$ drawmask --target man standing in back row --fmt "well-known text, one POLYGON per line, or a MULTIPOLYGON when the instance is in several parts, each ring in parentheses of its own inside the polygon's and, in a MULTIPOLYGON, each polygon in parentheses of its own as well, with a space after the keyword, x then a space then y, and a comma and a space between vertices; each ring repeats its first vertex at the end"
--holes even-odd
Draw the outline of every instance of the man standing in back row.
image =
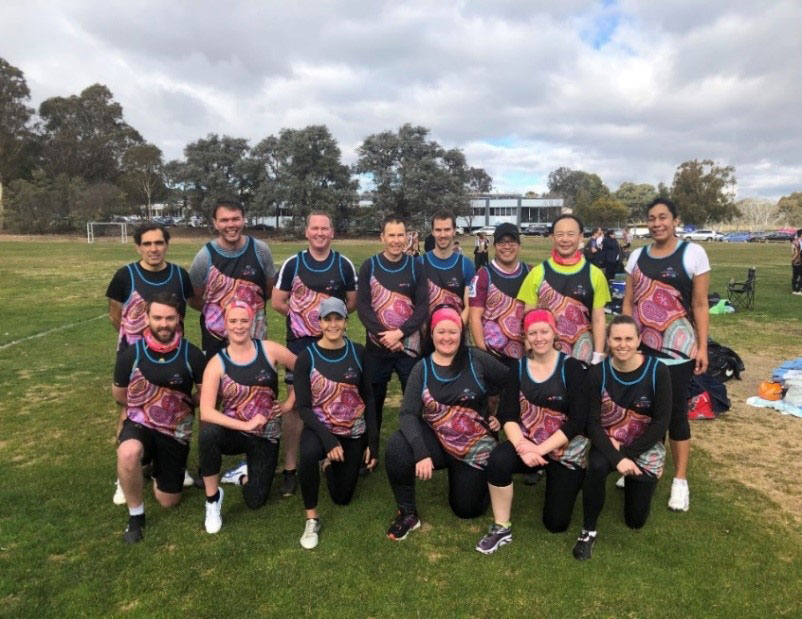
POLYGON ((525 279, 518 294, 518 299, 526 304, 525 310, 538 307, 549 309, 555 316, 563 352, 586 363, 596 364, 604 358, 605 334, 606 325, 604 307, 611 300, 608 283, 604 274, 597 266, 589 263, 579 250, 583 228, 581 220, 573 214, 563 214, 556 218, 551 227, 553 246, 551 258, 533 268, 525 279))
POLYGON ((212 219, 219 238, 207 243, 194 257, 189 273, 195 292, 196 302, 192 305, 201 311, 202 347, 208 360, 212 358, 226 346, 224 319, 224 307, 234 299, 242 300, 254 310, 254 339, 264 339, 266 334, 265 319, 265 304, 270 297, 276 274, 271 252, 267 244, 243 234, 245 223, 244 207, 239 200, 223 198, 217 201, 212 212, 212 219))

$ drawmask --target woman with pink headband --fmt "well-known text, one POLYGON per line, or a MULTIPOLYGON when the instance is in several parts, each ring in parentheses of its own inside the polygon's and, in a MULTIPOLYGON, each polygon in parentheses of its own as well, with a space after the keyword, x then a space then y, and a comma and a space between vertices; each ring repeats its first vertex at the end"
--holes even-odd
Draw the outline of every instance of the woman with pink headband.
POLYGON ((485 470, 489 457, 496 444, 495 432, 500 428, 496 419, 489 418, 487 404, 489 387, 502 385, 506 379, 507 367, 485 351, 468 347, 460 314, 451 306, 439 306, 432 314, 423 357, 414 367, 408 380, 399 416, 400 430, 391 436, 386 449, 386 469, 399 511, 387 531, 388 538, 399 541, 420 526, 415 497, 416 478, 422 481, 431 480, 433 471, 447 468, 449 479, 449 505, 459 518, 474 518, 485 512, 488 502, 487 478, 485 470))
POLYGON ((513 497, 512 475, 545 470, 546 486, 542 520, 547 530, 556 533, 568 529, 575 501, 584 478, 590 442, 584 435, 586 420, 586 401, 583 387, 585 375, 584 365, 580 361, 561 352, 555 316, 547 309, 533 309, 524 314, 524 330, 527 358, 519 360, 502 392, 499 408, 499 417, 508 440, 498 445, 490 455, 487 471, 489 491, 494 518, 488 532, 476 545, 476 551, 489 555, 512 540, 510 515, 513 497))
POLYGON ((240 300, 234 300, 225 307, 224 321, 228 345, 209 360, 205 370, 200 400, 201 419, 204 423, 199 436, 200 471, 204 482, 206 497, 205 529, 209 534, 217 533, 222 525, 221 511, 224 491, 218 486, 222 456, 245 454, 247 463, 236 481, 242 486, 243 497, 249 508, 257 509, 266 503, 277 463, 281 430, 281 415, 293 409, 295 397, 291 394, 281 406, 278 402, 278 383, 277 362, 289 370, 294 369, 296 357, 286 347, 271 341, 261 341, 250 337, 255 314, 250 305, 240 300), (217 406, 218 395, 220 400, 219 410, 217 406))

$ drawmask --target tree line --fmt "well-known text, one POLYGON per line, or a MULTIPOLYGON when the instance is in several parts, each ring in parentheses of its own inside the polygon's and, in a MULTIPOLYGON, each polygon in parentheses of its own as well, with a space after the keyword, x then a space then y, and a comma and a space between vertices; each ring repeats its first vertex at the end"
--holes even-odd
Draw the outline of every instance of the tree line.
MULTIPOLYGON (((37 111, 29 106, 30 92, 23 72, 0 57, 0 227, 22 233, 66 232, 81 229, 87 220, 106 221, 117 215, 150 214, 153 203, 169 203, 174 210, 206 218, 213 200, 222 195, 240 198, 251 216, 290 216, 290 227, 299 230, 308 211, 319 208, 332 213, 338 233, 375 231, 383 214, 394 211, 421 226, 443 207, 467 215, 470 195, 492 192, 493 180, 484 169, 470 166, 460 148, 446 148, 430 137, 427 127, 408 125, 367 136, 357 150, 358 160, 351 166, 344 164, 338 143, 324 124, 284 129, 251 145, 248 139, 212 133, 185 146, 183 159, 165 161, 161 150, 126 122, 122 108, 106 85, 93 84, 76 95, 52 97, 42 102, 37 111), (373 208, 358 207, 360 182, 369 187, 373 208)), ((548 174, 549 195, 560 197, 590 225, 610 225, 641 220, 641 207, 659 194, 677 202, 683 221, 698 224, 732 220, 743 215, 734 201, 735 169, 709 160, 691 160, 678 166, 671 186, 626 182, 612 192, 597 174, 561 167, 548 174)), ((774 210, 793 224, 802 217, 802 192, 782 198, 774 210)))

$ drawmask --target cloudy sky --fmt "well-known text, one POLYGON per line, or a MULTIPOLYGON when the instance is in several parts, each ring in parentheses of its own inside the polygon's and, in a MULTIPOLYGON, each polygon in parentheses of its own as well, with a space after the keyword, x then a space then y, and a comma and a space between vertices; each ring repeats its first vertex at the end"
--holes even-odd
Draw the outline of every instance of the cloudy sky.
POLYGON ((126 119, 170 158, 180 157, 185 144, 215 131, 256 141, 283 128, 325 123, 340 142, 346 162, 354 162, 356 148, 365 136, 409 122, 426 126, 443 146, 463 148, 471 164, 486 168, 499 191, 545 190, 547 173, 561 165, 598 173, 613 190, 623 181, 670 183, 677 165, 688 158, 711 158, 736 167, 739 196, 777 197, 802 188, 802 1, 764 2, 741 0, 594 0, 496 0, 464 2, 353 0, 215 2, 146 0, 137 2, 4 0, 0 56, 24 71, 36 105, 49 96, 74 94, 96 81, 108 85, 124 108, 126 119))

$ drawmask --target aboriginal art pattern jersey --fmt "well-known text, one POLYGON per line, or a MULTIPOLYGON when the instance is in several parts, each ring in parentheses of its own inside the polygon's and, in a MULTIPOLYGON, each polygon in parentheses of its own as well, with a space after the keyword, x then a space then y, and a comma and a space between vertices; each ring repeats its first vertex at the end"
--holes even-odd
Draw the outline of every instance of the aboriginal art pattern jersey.
POLYGON ((253 337, 260 340, 265 337, 265 320, 264 311, 267 292, 266 287, 266 275, 256 253, 254 240, 250 237, 245 237, 247 241, 241 252, 234 257, 223 256, 211 241, 205 245, 210 258, 210 266, 205 280, 203 298, 204 304, 201 317, 201 331, 219 340, 225 339, 224 311, 227 304, 235 299, 243 301, 253 309, 254 315, 253 337))
POLYGON ((281 419, 277 402, 278 386, 278 374, 268 360, 261 342, 254 338, 254 359, 247 364, 239 364, 231 360, 226 349, 218 353, 223 369, 219 387, 220 409, 224 415, 242 421, 248 421, 260 413, 266 417, 267 423, 259 430, 250 433, 275 442, 279 440, 281 433, 281 419))
POLYGON ((429 356, 423 359, 422 419, 431 427, 445 451, 455 458, 475 468, 484 469, 496 443, 483 412, 486 408, 487 397, 484 388, 477 378, 473 365, 472 353, 469 353, 468 363, 458 375, 452 378, 444 378, 438 375, 435 365, 429 356))
POLYGON ((660 258, 651 257, 648 248, 642 249, 631 273, 633 292, 634 318, 640 327, 642 342, 646 347, 665 354, 674 359, 688 359, 695 356, 697 349, 697 343, 692 319, 691 306, 693 283, 692 277, 686 272, 683 257, 690 244, 686 241, 681 241, 671 255, 660 258))
MULTIPOLYGON (((383 331, 399 328, 406 324, 415 311, 415 298, 417 279, 421 274, 416 272, 416 260, 407 255, 396 265, 382 260, 380 256, 372 256, 369 260, 370 277, 369 281, 371 302, 370 306, 383 331)), ((413 333, 403 339, 404 353, 413 357, 420 356, 421 342, 420 332, 416 329, 413 333)), ((377 336, 368 329, 367 334, 372 349, 387 350, 380 342, 377 336)))
POLYGON ((429 308, 430 314, 438 305, 449 305, 455 308, 458 312, 462 312, 465 306, 464 301, 464 295, 465 289, 473 277, 475 269, 472 262, 461 253, 455 252, 447 260, 442 260, 436 257, 433 252, 427 252, 421 258, 423 272, 428 281, 429 295, 429 308))
POLYGON ((317 261, 306 250, 286 260, 282 266, 278 278, 278 288, 289 293, 289 312, 287 316, 287 341, 308 337, 320 337, 321 333, 319 322, 318 308, 325 299, 333 297, 346 301, 346 292, 356 290, 356 277, 353 265, 348 259, 335 251, 331 251, 327 259, 323 261, 317 261))
POLYGON ((360 357, 353 343, 347 339, 340 356, 333 359, 323 355, 316 344, 312 344, 303 354, 309 355, 311 362, 310 379, 312 411, 320 422, 334 435, 350 438, 357 438, 366 432, 365 411, 365 404, 359 392, 363 369, 360 362, 360 357))
POLYGON ((126 411, 127 419, 157 431, 185 444, 189 442, 194 416, 194 404, 192 398, 193 385, 201 383, 205 360, 202 352, 186 340, 181 339, 176 349, 168 353, 158 353, 146 346, 144 340, 138 341, 118 355, 115 370, 115 386, 126 387, 127 406, 126 411))
MULTIPOLYGON (((661 362, 653 357, 646 357, 643 365, 637 370, 633 380, 625 381, 616 373, 608 357, 599 365, 601 374, 601 397, 600 420, 601 426, 607 436, 618 441, 622 447, 630 446, 647 431, 652 422, 656 407, 656 387, 657 373, 661 362)), ((633 460, 644 471, 658 479, 662 474, 665 461, 665 449, 661 436, 656 442, 633 460)))
POLYGON ((593 353, 593 341, 591 329, 591 314, 593 307, 594 291, 590 273, 591 265, 587 260, 584 265, 578 272, 571 274, 563 274, 553 270, 548 260, 543 262, 544 276, 538 291, 538 305, 551 311, 555 315, 562 351, 586 363, 591 361, 593 353))
POLYGON ((469 292, 469 303, 471 307, 483 307, 484 311, 481 319, 484 339, 487 350, 499 356, 514 359, 522 358, 524 353, 522 321, 523 317, 524 303, 517 299, 518 292, 530 269, 528 265, 520 263, 514 273, 507 273, 497 267, 493 262, 480 269, 472 280, 469 292))
POLYGON ((118 270, 108 287, 106 297, 121 303, 122 308, 117 351, 121 351, 143 338, 143 332, 148 327, 147 312, 147 302, 158 296, 165 295, 178 303, 181 322, 179 333, 183 332, 183 321, 186 311, 186 301, 193 295, 189 275, 183 268, 169 262, 162 271, 147 271, 136 261, 118 270))
MULTIPOLYGON (((539 382, 532 378, 526 358, 519 359, 518 366, 520 419, 519 423, 525 437, 536 445, 543 443, 557 431, 564 428, 569 419, 569 396, 566 378, 566 365, 575 363, 578 367, 570 368, 572 375, 583 374, 581 363, 561 352, 559 356, 553 372, 546 380, 539 382)), ((550 452, 547 457, 569 468, 587 468, 590 440, 581 434, 577 434, 570 438, 569 443, 550 452)), ((572 385, 573 389, 581 385, 572 385)))

